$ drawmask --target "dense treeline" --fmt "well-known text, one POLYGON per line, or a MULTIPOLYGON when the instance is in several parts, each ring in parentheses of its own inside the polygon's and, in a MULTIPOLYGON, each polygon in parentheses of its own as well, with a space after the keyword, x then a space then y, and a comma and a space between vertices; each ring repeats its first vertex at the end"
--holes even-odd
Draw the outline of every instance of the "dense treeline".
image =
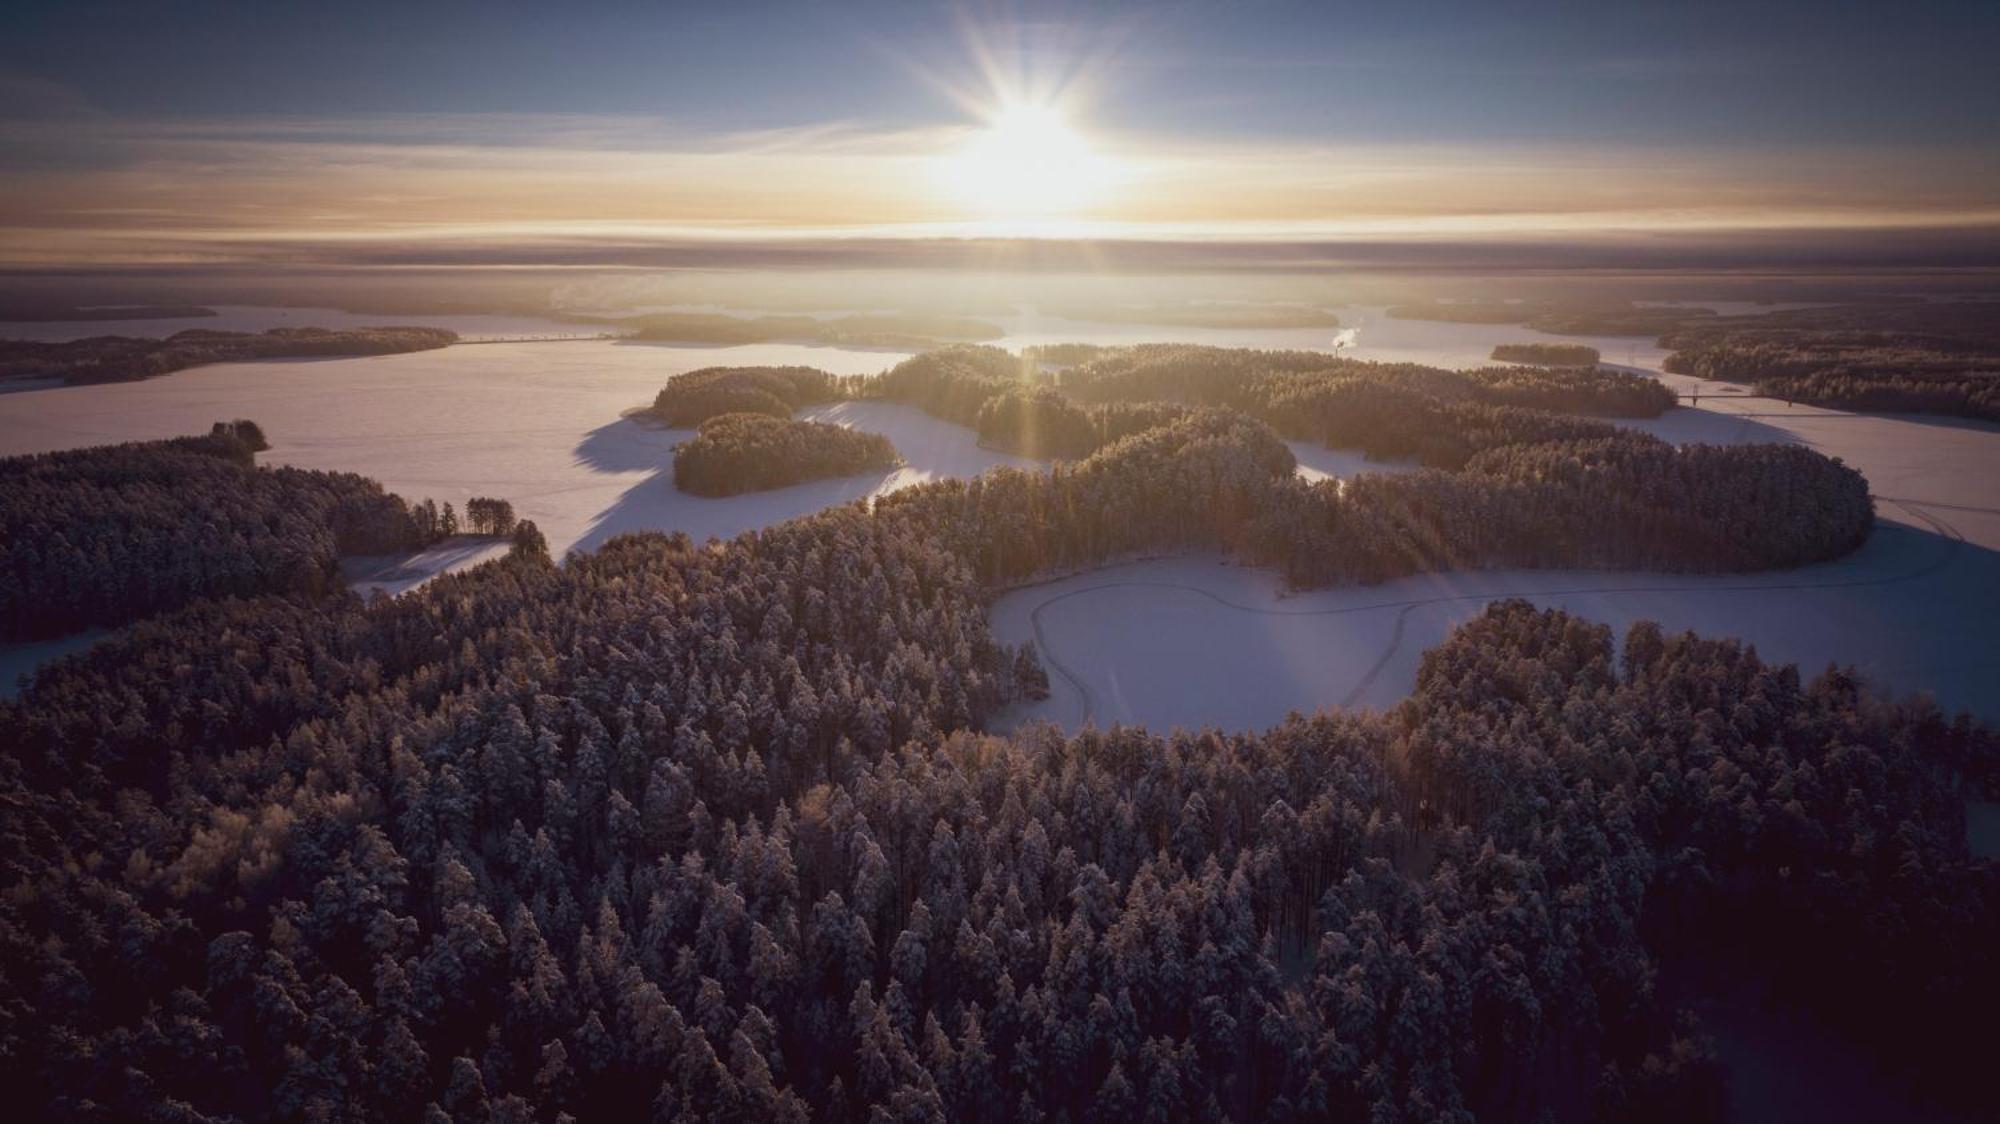
POLYGON ((696 437, 677 446, 674 455, 674 482, 678 489, 699 495, 722 496, 779 487, 816 479, 849 475, 896 466, 900 459, 892 443, 882 435, 860 432, 834 424, 783 419, 752 413, 735 413, 713 416, 700 424, 696 437))
POLYGON ((1737 647, 1635 627, 1618 656, 1605 629, 1515 602, 1497 606, 1426 657, 1414 697, 1388 714, 1302 717, 1261 735, 975 733, 1003 703, 1047 689, 1033 655, 994 644, 983 607, 997 588, 1138 553, 1220 548, 1311 585, 1472 566, 1595 565, 1704 570, 1789 565, 1851 549, 1873 519, 1864 480, 1839 463, 1797 447, 1687 448, 1485 398, 1479 379, 1420 368, 1325 376, 1326 356, 1160 353, 1041 378, 1004 353, 965 349, 884 376, 939 414, 1057 387, 1079 411, 1133 426, 1078 462, 927 484, 703 548, 678 535, 629 535, 555 567, 528 523, 508 558, 366 606, 350 596, 209 601, 140 624, 46 671, 0 711, 0 881, 0 1097, 55 1117, 478 1119, 1530 1119, 1543 1112, 1714 1119, 1724 1079, 1701 1029, 1676 1013, 1694 969, 1751 971, 1945 1089, 1974 1090, 1976 1046, 1952 1032, 2000 998, 1982 937, 1994 931, 1995 873, 1965 852, 1963 790, 2000 775, 1994 734, 1921 705, 1881 703, 1840 672, 1808 685, 1737 647), (1384 425, 1456 469, 1308 484, 1262 413, 1344 433, 1371 401, 1384 425))
POLYGON ((106 336, 59 342, 0 340, 0 378, 60 377, 71 384, 137 380, 207 364, 267 359, 380 355, 441 348, 458 341, 455 333, 440 329, 413 327, 381 327, 334 330, 314 328, 278 328, 255 334, 192 328, 161 339, 106 336))
POLYGON ((1641 306, 1628 301, 1477 301, 1437 302, 1390 306, 1386 315, 1399 319, 1486 324, 1520 324, 1537 331, 1559 335, 1614 336, 1656 336, 1715 316, 1714 309, 1677 305, 1641 306))
POLYGON ((253 453, 267 445, 254 422, 218 423, 211 435, 0 459, 0 634, 10 638, 47 637, 94 625, 114 625, 185 604, 194 598, 292 592, 316 595, 336 586, 339 555, 396 552, 425 544, 442 532, 401 499, 360 475, 253 466, 253 453))
POLYGON ((1753 385, 1759 394, 1851 410, 1924 412, 2000 420, 2000 303, 1964 302, 1800 309, 1749 319, 1730 319, 1669 332, 1660 345, 1674 349, 1665 364, 1667 371, 1753 385))
POLYGON ((516 518, 511 502, 504 499, 491 497, 472 497, 467 501, 466 508, 467 529, 473 534, 496 537, 504 537, 512 534, 516 526, 516 518))
MULTIPOLYGON (((1994 871, 1966 855, 1961 785, 1994 769, 1994 734, 1921 705, 1879 703, 1839 672, 1809 684, 1738 647, 1635 627, 1619 656, 1606 628, 1502 603, 1426 657, 1414 697, 1388 714, 1300 717, 1262 735, 1031 732, 1009 741, 974 733, 998 705, 1038 687, 1032 657, 993 645, 982 606, 994 585, 1138 551, 1253 540, 1291 504, 1330 495, 1298 484, 1277 436, 1243 415, 1205 410, 1119 441, 1078 464, 921 486, 702 549, 681 536, 629 535, 559 567, 526 552, 364 608, 355 599, 214 601, 139 626, 47 671, 1 713, 0 784, 11 812, 0 824, 0 1094, 28 1111, 63 1117, 613 1119, 1529 1119, 1546 1110, 1714 1118, 1721 1077, 1698 1029, 1677 1018, 1667 970, 1714 948, 1887 1051, 1973 1089, 1977 1043, 1956 1033, 1993 1003, 1994 871)), ((1502 468, 1508 480, 1561 474, 1541 460, 1502 468)), ((1577 471, 1619 472, 1610 450, 1577 471)), ((1445 480, 1491 481, 1483 462, 1445 480)))
POLYGON ((1044 372, 1034 357, 1019 358, 996 348, 960 347, 917 355, 853 391, 910 402, 943 419, 974 428, 995 446, 1039 456, 1076 457, 1176 415, 1159 404, 1204 405, 1234 409, 1265 421, 1289 438, 1360 449, 1380 458, 1415 456, 1436 467, 1457 468, 1482 448, 1518 442, 1611 436, 1613 428, 1560 415, 1655 416, 1674 405, 1674 394, 1652 378, 1604 369, 1580 370, 1509 367, 1463 372, 1413 365, 1341 360, 1319 352, 1211 348, 1191 345, 1141 345, 1069 356, 1083 360, 1058 372, 1044 372))
POLYGON ((1489 401, 1515 406, 1602 417, 1655 417, 1677 405, 1676 393, 1652 376, 1599 367, 1546 368, 1490 367, 1460 372, 1479 386, 1475 393, 1489 401))
POLYGON ((723 414, 753 413, 788 419, 797 409, 843 397, 842 382, 824 371, 801 366, 769 367, 716 367, 699 369, 673 378, 656 396, 652 412, 660 421, 677 428, 692 428, 723 414))
POLYGON ((982 581, 1003 586, 1044 572, 1082 569, 1135 553, 1169 549, 1223 550, 1281 571, 1295 587, 1365 584, 1426 572, 1507 568, 1586 568, 1705 572, 1782 568, 1837 557, 1857 548, 1873 527, 1873 507, 1864 477, 1840 462, 1796 446, 1675 446, 1635 433, 1495 447, 1473 458, 1462 471, 1375 474, 1309 483, 1293 475, 1293 456, 1269 429, 1238 414, 1208 410, 1110 446, 1096 457, 1044 473, 999 472, 962 484, 973 519, 967 523, 951 489, 897 493, 878 502, 889 511, 942 503, 915 516, 971 561, 982 581))
POLYGON ((921 314, 857 314, 828 317, 793 315, 744 317, 703 313, 659 313, 645 316, 602 321, 631 328, 636 339, 733 345, 786 341, 837 346, 920 349, 957 341, 982 341, 1003 336, 1001 327, 988 321, 952 316, 921 314))
POLYGON ((1047 386, 1028 391, 1009 391, 987 400, 981 407, 974 424, 982 444, 1018 454, 1045 459, 1080 459, 1119 439, 1164 425, 1186 414, 1186 408, 1165 402, 1118 402, 1085 406, 1047 386))
POLYGON ((1512 343, 1497 345, 1492 351, 1491 358, 1496 361, 1550 367, 1595 367, 1602 355, 1597 348, 1579 344, 1557 343, 1512 343))
POLYGON ((1053 384, 1035 360, 992 347, 967 345, 924 352, 900 363, 867 383, 867 392, 879 397, 910 403, 939 418, 971 428, 977 427, 979 412, 989 400, 1010 392, 1027 391, 1053 384))
POLYGON ((1056 343, 1027 346, 1021 350, 1021 357, 1031 363, 1052 366, 1070 366, 1090 361, 1120 350, 1114 346, 1083 343, 1056 343))
MULTIPOLYGON (((1563 394, 1569 379, 1603 377, 1603 391, 1589 383, 1565 400, 1630 394, 1634 407, 1673 398, 1655 379, 1620 374, 1509 368, 1464 373, 1398 365, 1330 363, 1322 354, 1164 346, 1133 348, 1060 373, 1060 394, 988 349, 913 359, 883 377, 926 408, 958 413, 979 399, 981 438, 1038 455, 1076 457, 1097 446, 1120 449, 1123 464, 1150 448, 1179 448, 1176 433, 1204 432, 1223 446, 1257 450, 1231 471, 1245 490, 1221 497, 1165 457, 1151 475, 1161 485, 1200 494, 1240 517, 1230 530, 1176 545, 1227 549, 1280 570, 1296 585, 1364 583, 1438 570, 1560 567, 1705 571, 1779 568, 1840 556, 1860 545, 1873 526, 1873 505, 1860 473, 1810 450, 1780 446, 1674 446, 1646 435, 1581 418, 1497 402, 1563 394), (1290 478, 1290 452, 1242 415, 1264 418, 1283 437, 1363 450, 1379 458, 1413 457, 1442 471, 1309 483, 1290 478), (1113 445, 1095 412, 1125 409, 1151 426, 1170 422, 1180 409, 1159 400, 1209 402, 1243 413, 1206 415, 1113 445)), ((1048 479, 1058 496, 1031 502, 1006 524, 1041 528, 1030 539, 995 547, 1031 559, 1026 565, 981 567, 986 581, 1012 581, 1043 569, 1073 569, 1120 554, 1041 556, 1034 542, 1104 542, 1105 527, 1067 527, 1065 513, 1130 512, 1126 551, 1148 535, 1149 509, 1126 496, 1095 493, 1097 473, 1089 463, 1048 479)), ((961 542, 961 551, 978 560, 985 549, 961 542)))
POLYGON ((1519 324, 1533 316, 1537 306, 1519 302, 1483 301, 1444 301, 1440 300, 1390 306, 1385 311, 1390 318, 1399 319, 1478 324, 1519 324))
POLYGON ((1416 456, 1437 467, 1456 468, 1479 449, 1509 443, 1611 435, 1612 427, 1561 415, 1654 416, 1673 405, 1674 395, 1652 378, 1602 369, 1491 368, 1461 372, 1414 365, 1341 360, 1311 352, 1274 352, 1175 345, 1147 345, 1122 351, 1055 375, 1064 392, 1088 402, 1168 400, 1234 408, 1265 421, 1289 438, 1360 449, 1379 457, 1416 456))

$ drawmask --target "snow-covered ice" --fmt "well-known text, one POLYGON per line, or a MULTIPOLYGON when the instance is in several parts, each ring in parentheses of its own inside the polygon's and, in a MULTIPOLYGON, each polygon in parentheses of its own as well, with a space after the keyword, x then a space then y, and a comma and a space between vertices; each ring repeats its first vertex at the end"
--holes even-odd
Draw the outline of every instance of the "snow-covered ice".
POLYGON ((876 372, 903 358, 903 354, 787 345, 697 348, 604 341, 480 345, 370 358, 219 364, 137 382, 36 389, 0 395, 0 454, 17 454, 205 432, 213 421, 241 416, 258 421, 274 445, 259 463, 360 472, 413 500, 429 497, 458 504, 477 494, 508 498, 520 517, 536 521, 556 553, 593 548, 616 533, 643 529, 684 530, 694 537, 727 536, 932 475, 963 475, 1019 460, 980 450, 971 432, 892 403, 849 403, 810 412, 891 437, 909 464, 893 473, 820 482, 724 500, 688 496, 672 488, 671 449, 692 431, 656 428, 620 415, 647 403, 671 376, 716 364, 809 364, 844 374, 876 372))
MULTIPOLYGON (((1849 414, 1758 399, 1727 385, 1662 375, 1683 394, 1701 393, 1700 406, 1629 424, 1675 442, 1800 441, 1864 471, 1880 500, 1881 530, 1857 555, 1785 574, 1702 577, 1560 572, 1432 575, 1376 587, 1281 596, 1276 576, 1192 558, 1119 567, 1008 595, 995 606, 995 632, 1009 643, 1029 638, 1031 609, 1056 595, 1074 593, 1042 618, 1051 653, 1076 669, 1094 694, 1094 719, 1252 727, 1279 721, 1286 711, 1343 703, 1385 706, 1408 693, 1420 653, 1494 596, 1526 596, 1620 626, 1639 618, 1752 641, 1765 656, 1818 669, 1831 660, 1851 663, 1893 690, 1933 689, 1944 705, 2000 715, 2000 642, 1987 623, 2000 617, 2000 427, 1951 419, 1849 414), (1153 586, 1119 584, 1130 573, 1146 576, 1153 586)), ((671 447, 690 434, 622 418, 674 375, 703 366, 802 363, 844 374, 879 372, 904 353, 779 344, 720 348, 595 341, 482 345, 386 357, 216 365, 140 382, 82 387, 38 386, 0 395, 0 455, 198 433, 220 418, 255 418, 275 444, 262 463, 361 472, 412 499, 501 495, 542 528, 553 550, 592 549, 619 532, 653 529, 723 537, 923 480, 1033 462, 979 448, 972 433, 896 403, 842 402, 803 414, 890 436, 908 464, 896 470, 728 498, 690 497, 672 488, 671 447)), ((1342 354, 1450 366, 1481 365, 1496 342, 1559 339, 1517 327, 1389 320, 1379 309, 1340 309, 1357 342, 1342 354)), ((1266 347, 1308 346, 1325 332, 1251 332, 1015 321, 1007 346, 1045 339, 1166 339, 1266 347)), ((374 583, 393 591, 484 554, 447 548, 375 568, 374 583)), ((1408 469, 1295 442, 1303 476, 1408 469)), ((1657 373, 1662 354, 1645 339, 1591 340, 1610 361, 1657 373)), ((1081 701, 1058 675, 1055 698, 1009 717, 1081 720, 1081 701)))
POLYGON ((1634 620, 1653 619, 1670 629, 1742 638, 1768 658, 1815 673, 1831 662, 1854 665, 1875 684, 1897 692, 1932 691, 1942 706, 2000 719, 2000 528, 2000 426, 1938 418, 1852 414, 1721 394, 1711 385, 1700 409, 1682 408, 1632 425, 1677 442, 1800 442, 1861 469, 1878 499, 1878 527, 1868 543, 1847 558, 1798 570, 1754 575, 1686 575, 1545 571, 1423 575, 1377 586, 1283 594, 1277 576, 1205 559, 1176 559, 1119 566, 1003 596, 993 609, 994 634, 1008 644, 1036 638, 1034 610, 1060 597, 1060 609, 1041 612, 1041 646, 1081 682, 1082 690, 1057 673, 1051 699, 1007 714, 1005 725, 1043 717, 1071 727, 1084 720, 1258 728, 1281 721, 1287 712, 1343 704, 1387 707, 1410 692, 1421 653, 1497 597, 1520 596, 1623 629, 1634 620))

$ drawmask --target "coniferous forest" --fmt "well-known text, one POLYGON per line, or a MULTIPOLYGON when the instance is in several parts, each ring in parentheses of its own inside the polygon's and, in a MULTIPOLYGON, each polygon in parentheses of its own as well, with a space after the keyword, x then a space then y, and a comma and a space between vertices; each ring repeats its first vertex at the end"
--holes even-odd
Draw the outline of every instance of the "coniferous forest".
POLYGON ((411 505, 356 474, 254 467, 254 453, 267 445, 255 422, 218 423, 208 436, 0 459, 0 636, 15 639, 53 636, 94 625, 115 625, 183 605, 195 598, 279 593, 322 594, 339 585, 337 563, 342 554, 380 554, 412 549, 449 533, 438 526, 435 505, 411 505))
POLYGON ((850 475, 895 466, 899 457, 888 438, 827 423, 782 419, 755 413, 731 413, 712 416, 699 424, 696 437, 675 447, 673 462, 675 486, 684 491, 705 496, 722 496, 780 487, 809 480, 850 475))
MULTIPOLYGON (((1248 1120, 1717 1119, 1725 1076, 1702 1027, 1681 1010, 1694 980, 1745 972, 1948 1095, 1977 1096, 1977 1039, 1958 1032, 1993 1002, 1994 871, 1966 851, 1963 795, 1995 784, 1995 734, 1919 702, 1886 702, 1837 669, 1809 680, 1733 644, 1635 627, 1619 646, 1601 625, 1501 602, 1426 656, 1413 697, 1389 712, 1302 716, 1261 734, 1033 729, 1007 740, 979 733, 1000 706, 1047 690, 1035 653, 994 644, 985 603, 1006 586, 1143 552, 1218 548, 1311 585, 1497 564, 1752 570, 1835 556, 1861 541, 1873 516, 1860 475, 1805 448, 1674 448, 1452 389, 1379 391, 1444 430, 1445 469, 1309 486, 1273 429, 1247 414, 1194 401, 1070 464, 927 484, 706 547, 675 534, 630 534, 556 566, 528 523, 507 557, 369 606, 339 590, 198 601, 145 621, 46 671, 0 710, 6 817, 0 832, 0 1093, 36 1115, 77 1119, 1248 1120)), ((980 383, 903 373, 904 394, 962 412, 980 383)), ((1312 379, 1279 376, 1245 395, 1320 393, 1312 379)))
POLYGON ((375 327, 335 330, 316 328, 277 328, 255 333, 190 328, 162 339, 104 336, 57 342, 0 339, 0 379, 55 377, 72 384, 133 381, 207 364, 267 359, 387 355, 446 347, 458 340, 455 332, 422 327, 375 327))
POLYGON ((651 413, 660 421, 675 428, 694 428, 713 417, 735 413, 755 413, 783 419, 802 407, 841 398, 840 382, 823 371, 805 367, 711 367, 674 377, 656 396, 651 413))
POLYGON ((1987 303, 1920 302, 1871 306, 1796 309, 1751 319, 1693 322, 1661 337, 1660 345, 1675 349, 1664 364, 1667 371, 1752 385, 1759 394, 1847 410, 1931 413, 2000 421, 2000 334, 1987 303))
POLYGON ((1593 367, 1600 361, 1601 353, 1597 348, 1579 344, 1557 343, 1514 343, 1495 346, 1490 356, 1495 361, 1553 367, 1593 367))
POLYGON ((2000 49, 2000 0, 1706 5, 1002 0, 618 4, 21 0, 0 23, 0 1124, 2000 1124, 2000 49))

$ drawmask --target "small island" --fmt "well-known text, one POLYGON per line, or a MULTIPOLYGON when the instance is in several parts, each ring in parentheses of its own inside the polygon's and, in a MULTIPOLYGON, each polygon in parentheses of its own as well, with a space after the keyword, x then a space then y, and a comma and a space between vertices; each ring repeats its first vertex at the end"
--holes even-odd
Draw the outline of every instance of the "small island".
POLYGON ((841 381, 824 371, 802 366, 764 366, 760 367, 713 367, 700 369, 675 377, 657 394, 650 414, 661 423, 674 428, 693 428, 720 414, 753 413, 786 420, 798 409, 844 397, 841 381))
POLYGON ((218 315, 217 310, 205 306, 177 304, 125 304, 79 305, 58 301, 29 299, 0 300, 0 321, 20 323, 49 323, 211 318, 218 315))
POLYGON ((189 329, 161 339, 118 336, 101 336, 62 342, 0 340, 0 379, 57 377, 70 384, 133 381, 215 363, 271 359, 385 355, 446 347, 458 340, 456 332, 420 327, 371 327, 354 329, 280 328, 258 333, 189 329))
POLYGON ((1594 367, 1602 356, 1597 348, 1579 344, 1559 343, 1510 343, 1496 346, 1489 357, 1496 361, 1544 367, 1594 367))
POLYGON ((872 470, 894 468, 901 459, 887 437, 855 431, 835 424, 775 418, 761 413, 728 413, 702 421, 695 438, 676 447, 674 458, 675 486, 682 491, 701 496, 718 497, 771 489, 818 479, 853 475, 872 470))

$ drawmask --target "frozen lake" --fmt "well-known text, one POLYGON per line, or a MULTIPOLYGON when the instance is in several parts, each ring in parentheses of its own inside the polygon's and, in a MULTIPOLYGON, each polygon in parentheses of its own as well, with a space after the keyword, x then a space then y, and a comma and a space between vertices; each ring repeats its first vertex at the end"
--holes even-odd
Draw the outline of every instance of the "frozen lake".
MULTIPOLYGON (((1028 639, 1033 608, 1063 595, 1062 610, 1042 614, 1049 650, 1084 679, 1094 720, 1256 727, 1280 720, 1286 711, 1343 703, 1387 706, 1409 691, 1419 654, 1492 597, 1522 595, 1618 625, 1640 618, 1750 640, 1767 656, 1817 670, 1830 660, 1852 663, 1895 690, 1934 689, 1942 703, 2000 717, 2000 644, 1986 623, 2000 618, 2000 427, 1938 419, 1853 415, 1750 398, 1726 386, 1663 375, 1674 387, 1702 393, 1701 404, 1635 425, 1673 441, 1800 441, 1859 467, 1879 497, 1882 531, 1856 556, 1808 570, 1761 576, 1692 577, 1561 573, 1434 575, 1382 586, 1281 597, 1275 576, 1196 559, 1110 569, 1002 598, 993 622, 1003 641, 1028 639)), ((29 387, 0 395, 0 455, 203 432, 215 419, 253 417, 274 443, 261 462, 366 473, 407 498, 502 495, 542 528, 555 552, 593 548, 619 532, 654 529, 724 537, 916 482, 1035 462, 979 449, 971 432, 893 403, 838 403, 805 414, 891 437, 908 463, 901 469, 729 498, 690 497, 672 488, 671 446, 691 435, 621 418, 676 374, 708 365, 807 364, 842 374, 877 373, 905 353, 780 344, 720 348, 589 341, 482 345, 384 357, 217 365, 135 383, 29 387)), ((1354 339, 1343 355, 1449 366, 1479 366, 1496 343, 1557 338, 1510 326, 1392 320, 1377 309, 1340 309, 1354 339)), ((1254 331, 1102 324, 1020 317, 1008 321, 1007 347, 1059 340, 1177 340, 1233 346, 1328 348, 1327 329, 1254 331)), ((453 545, 357 573, 360 588, 400 591, 441 569, 471 564, 490 552, 453 545)), ((1352 452, 1293 443, 1306 476, 1407 469, 1369 462, 1352 452)), ((1662 355, 1647 339, 1586 339, 1610 361, 1656 372, 1662 355)), ((1058 675, 1055 698, 1012 717, 1081 721, 1084 700, 1058 675)), ((293 322, 341 324, 314 313, 293 322)))
POLYGON ((1856 666, 1870 681, 1900 693, 1930 690, 1943 706, 2000 720, 2000 649, 1989 624, 2000 611, 2000 554, 1897 522, 1886 522, 1862 549, 1846 559, 1791 571, 1752 575, 1680 575, 1621 572, 1517 571, 1425 575, 1373 586, 1285 594, 1277 575, 1205 558, 1162 559, 1112 567, 1002 596, 991 613, 995 637, 1012 644, 1035 639, 1051 670, 1051 698, 1004 715, 1001 728, 1043 718, 1073 729, 1086 723, 1257 729, 1330 705, 1389 708, 1413 688, 1421 654, 1497 598, 1518 596, 1623 629, 1636 620, 1653 619, 1669 630, 1743 638, 1768 660, 1799 664, 1809 678, 1832 661, 1856 666))
MULTIPOLYGON (((1830 662, 1854 665, 1872 681, 1900 693, 1930 689, 1942 705, 2000 721, 2000 582, 2000 426, 1943 419, 1851 414, 1725 395, 1708 384, 1701 409, 1679 408, 1635 427, 1678 442, 1799 442, 1846 461, 1865 473, 1878 500, 1878 528, 1867 544, 1848 558, 1797 570, 1755 575, 1688 575, 1547 571, 1424 575, 1376 586, 1284 594, 1276 574, 1228 566, 1215 559, 1172 559, 1118 566, 1007 595, 994 606, 993 625, 997 638, 1015 644, 1039 636, 1042 648, 1074 676, 1052 675, 1052 698, 1006 715, 1005 726, 1045 718, 1073 728, 1084 721, 1261 728, 1289 713, 1334 705, 1388 707, 1413 688, 1419 656, 1494 598, 1520 596, 1622 628, 1648 617, 1671 629, 1744 639, 1767 658, 1816 673, 1830 662)), ((1696 381, 1666 376, 1686 390, 1696 381)))
MULTIPOLYGON (((973 433, 895 403, 840 403, 804 414, 889 436, 908 463, 898 470, 727 498, 696 498, 673 488, 670 450, 693 431, 664 429, 621 417, 621 411, 646 404, 673 375, 715 364, 808 364, 844 374, 872 373, 895 363, 903 354, 787 345, 699 348, 606 341, 482 345, 370 358, 221 364, 138 382, 33 389, 0 395, 0 454, 26 453, 204 432, 214 420, 246 416, 260 422, 274 446, 259 463, 364 473, 407 498, 462 504, 472 494, 507 497, 520 517, 536 521, 556 553, 593 548, 617 533, 645 529, 682 530, 696 538, 727 537, 812 511, 939 476, 972 475, 997 465, 1034 463, 978 448, 973 433)), ((437 553, 452 564, 470 564, 480 553, 437 553)))

